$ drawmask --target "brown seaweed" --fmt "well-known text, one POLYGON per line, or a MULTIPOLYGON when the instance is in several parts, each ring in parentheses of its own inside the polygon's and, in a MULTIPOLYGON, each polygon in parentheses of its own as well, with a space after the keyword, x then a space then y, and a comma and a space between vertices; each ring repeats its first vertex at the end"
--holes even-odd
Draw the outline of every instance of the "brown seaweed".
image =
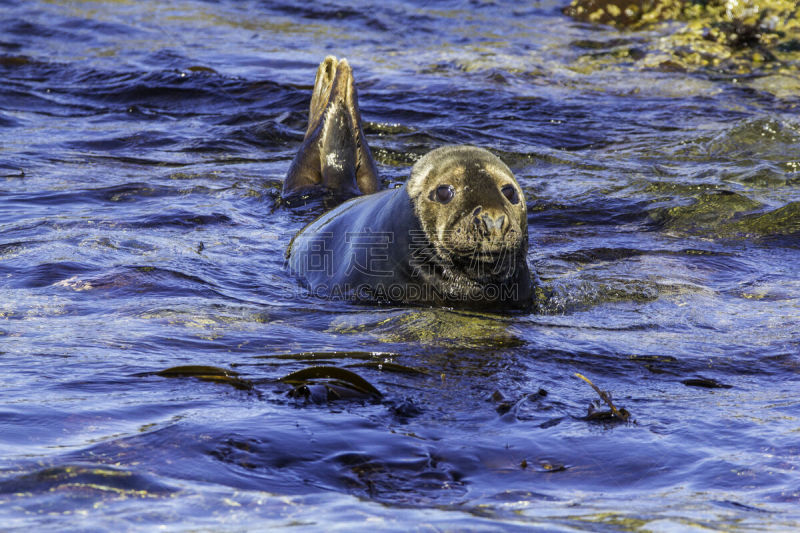
POLYGON ((594 405, 590 405, 588 414, 584 419, 589 420, 621 421, 626 422, 630 419, 630 413, 624 408, 619 409, 613 404, 610 392, 600 390, 590 379, 579 373, 575 373, 574 375, 589 384, 606 404, 610 410, 608 411, 598 411, 594 405))
POLYGON ((147 372, 138 375, 143 376, 156 375, 161 377, 172 378, 192 377, 200 380, 226 384, 241 390, 253 390, 253 383, 248 380, 240 378, 238 373, 234 371, 213 366, 197 365, 185 365, 172 367, 156 372, 147 372))
POLYGON ((725 384, 713 379, 707 378, 700 376, 695 377, 686 379, 681 381, 682 384, 689 386, 705 388, 722 388, 727 389, 732 387, 731 385, 725 384))
POLYGON ((376 388, 363 378, 351 371, 336 367, 328 366, 312 366, 289 374, 279 379, 283 382, 296 386, 288 394, 293 397, 302 397, 316 399, 320 399, 324 396, 328 401, 348 397, 382 397, 382 393, 376 388), (314 381, 323 380, 322 384, 314 381))

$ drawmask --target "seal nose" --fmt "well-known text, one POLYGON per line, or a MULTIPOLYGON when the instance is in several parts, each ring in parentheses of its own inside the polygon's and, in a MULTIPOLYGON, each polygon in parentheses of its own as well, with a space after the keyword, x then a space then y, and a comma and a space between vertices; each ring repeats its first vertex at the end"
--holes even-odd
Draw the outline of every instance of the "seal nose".
POLYGON ((493 218, 490 213, 483 212, 474 218, 475 224, 484 236, 500 237, 504 234, 507 226, 505 214, 501 214, 493 218))

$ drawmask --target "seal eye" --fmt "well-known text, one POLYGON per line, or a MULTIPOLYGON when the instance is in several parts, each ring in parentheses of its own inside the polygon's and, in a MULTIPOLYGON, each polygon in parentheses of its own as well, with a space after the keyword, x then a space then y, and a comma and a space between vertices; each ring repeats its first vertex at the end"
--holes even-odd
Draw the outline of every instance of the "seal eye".
POLYGON ((516 188, 511 185, 506 185, 501 188, 501 192, 511 204, 516 204, 519 202, 519 199, 516 188))
POLYGON ((455 194, 453 187, 449 185, 440 185, 433 191, 431 195, 431 199, 439 202, 445 204, 451 201, 455 194))

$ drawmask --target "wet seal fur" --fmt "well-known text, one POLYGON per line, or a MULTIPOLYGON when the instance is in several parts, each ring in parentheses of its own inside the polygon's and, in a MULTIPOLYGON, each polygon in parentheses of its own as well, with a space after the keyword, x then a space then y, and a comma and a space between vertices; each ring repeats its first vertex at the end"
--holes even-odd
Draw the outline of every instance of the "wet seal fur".
POLYGON ((470 146, 445 146, 428 153, 413 166, 410 177, 402 187, 351 199, 319 217, 296 235, 287 252, 289 270, 304 281, 313 296, 383 303, 417 304, 474 308, 529 308, 532 304, 533 282, 526 258, 528 246, 527 213, 523 192, 512 173, 501 160, 486 150, 470 146))
POLYGON ((346 59, 338 60, 332 56, 327 56, 318 67, 310 105, 308 125, 303 142, 290 166, 281 195, 288 200, 306 195, 330 194, 345 197, 376 192, 379 188, 377 169, 363 133, 357 95, 352 70, 346 59))

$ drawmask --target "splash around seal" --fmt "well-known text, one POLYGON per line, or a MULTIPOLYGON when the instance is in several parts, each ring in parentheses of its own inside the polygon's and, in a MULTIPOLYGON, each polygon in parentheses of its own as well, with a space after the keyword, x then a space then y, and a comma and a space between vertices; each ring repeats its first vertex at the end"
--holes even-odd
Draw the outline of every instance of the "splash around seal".
POLYGON ((401 187, 349 200, 310 223, 294 238, 287 252, 290 271, 302 279, 314 296, 369 302, 431 305, 476 308, 530 308, 532 300, 533 281, 526 259, 528 244, 526 210, 523 192, 510 170, 501 160, 486 150, 470 146, 445 146, 428 153, 414 165, 409 180, 401 187))

